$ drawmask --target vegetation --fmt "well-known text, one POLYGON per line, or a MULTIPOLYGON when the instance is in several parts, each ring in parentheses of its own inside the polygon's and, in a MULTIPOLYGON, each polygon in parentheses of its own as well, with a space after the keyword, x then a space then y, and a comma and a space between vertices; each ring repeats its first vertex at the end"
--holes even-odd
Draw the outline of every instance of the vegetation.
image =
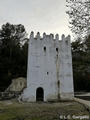
POLYGON ((70 19, 69 18, 70 27, 72 32, 75 33, 75 37, 76 35, 82 38, 83 37, 87 36, 87 34, 90 34, 90 0, 66 0, 67 2, 67 9, 68 7, 67 14, 68 14, 70 19))
POLYGON ((90 0, 66 0, 67 2, 67 7, 68 9, 66 13, 68 14, 70 19, 69 18, 70 27, 73 34, 74 32, 74 34, 76 38, 77 39, 73 42, 72 43, 72 49, 73 65, 74 83, 75 91, 82 91, 82 90, 86 91, 90 91, 90 61, 89 62, 90 56, 90 0))
POLYGON ((79 39, 74 42, 72 42, 72 51, 73 69, 74 83, 75 91, 90 91, 90 35, 83 43, 82 40, 79 39))
POLYGON ((3 27, 0 30, 0 90, 4 90, 11 82, 12 78, 15 78, 21 76, 25 77, 26 76, 27 64, 27 45, 28 39, 26 38, 27 36, 24 26, 20 24, 18 25, 13 25, 9 23, 7 23, 1 26, 3 27))
MULTIPOLYGON (((73 114, 75 116, 89 116, 90 113, 88 112, 84 106, 76 102, 69 102, 49 103, 25 103, 21 104, 17 102, 15 100, 13 101, 4 101, 0 102, 0 120, 58 120, 61 118, 59 117, 64 117, 64 116, 68 117, 68 114, 71 118, 70 120, 74 120, 72 119, 73 114)), ((79 118, 78 120, 80 120, 79 118)))

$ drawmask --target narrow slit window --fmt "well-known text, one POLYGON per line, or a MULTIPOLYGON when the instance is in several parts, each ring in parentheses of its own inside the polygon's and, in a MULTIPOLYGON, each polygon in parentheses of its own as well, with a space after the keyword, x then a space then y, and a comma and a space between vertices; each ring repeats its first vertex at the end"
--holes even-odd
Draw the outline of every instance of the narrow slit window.
POLYGON ((56 52, 58 52, 58 48, 56 48, 56 52))
POLYGON ((46 46, 44 46, 44 51, 46 51, 46 46))

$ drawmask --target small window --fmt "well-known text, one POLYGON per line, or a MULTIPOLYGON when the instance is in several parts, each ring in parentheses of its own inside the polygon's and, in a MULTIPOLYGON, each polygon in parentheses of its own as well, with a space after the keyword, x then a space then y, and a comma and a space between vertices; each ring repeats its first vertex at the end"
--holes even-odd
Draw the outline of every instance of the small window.
POLYGON ((44 51, 46 51, 46 46, 44 46, 44 51))
POLYGON ((58 48, 56 48, 56 52, 58 52, 58 48))
POLYGON ((47 76, 49 73, 50 72, 47 72, 47 76))

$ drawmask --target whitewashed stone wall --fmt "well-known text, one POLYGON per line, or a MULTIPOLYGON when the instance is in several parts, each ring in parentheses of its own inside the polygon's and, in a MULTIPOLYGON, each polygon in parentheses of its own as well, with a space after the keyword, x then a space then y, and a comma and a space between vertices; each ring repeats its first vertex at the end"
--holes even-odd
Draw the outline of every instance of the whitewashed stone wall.
POLYGON ((35 37, 33 32, 31 32, 29 44, 28 57, 28 61, 27 80, 27 87, 24 91, 21 97, 22 97, 22 100, 25 101, 36 102, 36 91, 39 87, 43 88, 44 94, 44 101, 48 101, 63 100, 69 100, 73 99, 74 94, 73 87, 73 81, 72 64, 71 47, 70 40, 70 36, 65 37, 63 34, 61 40, 59 40, 59 35, 57 34, 54 39, 54 35, 53 34, 47 35, 44 33, 42 38, 41 39, 39 31, 35 37))

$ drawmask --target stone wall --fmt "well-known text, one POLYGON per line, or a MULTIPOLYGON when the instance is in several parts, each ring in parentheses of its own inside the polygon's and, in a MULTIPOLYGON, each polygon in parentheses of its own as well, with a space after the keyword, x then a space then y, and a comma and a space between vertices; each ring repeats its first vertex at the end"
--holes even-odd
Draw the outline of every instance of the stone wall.
POLYGON ((43 37, 41 37, 39 31, 35 37, 33 32, 31 32, 29 44, 28 57, 28 61, 27 80, 27 87, 22 95, 22 99, 25 101, 29 101, 34 102, 36 101, 37 91, 38 88, 42 88, 44 92, 44 101, 51 101, 63 99, 73 99, 73 93, 74 95, 73 88, 73 82, 72 65, 71 46, 70 41, 70 36, 65 37, 63 34, 60 41, 59 39, 59 35, 57 34, 55 35, 55 39, 53 34, 47 35, 44 32, 43 37))

